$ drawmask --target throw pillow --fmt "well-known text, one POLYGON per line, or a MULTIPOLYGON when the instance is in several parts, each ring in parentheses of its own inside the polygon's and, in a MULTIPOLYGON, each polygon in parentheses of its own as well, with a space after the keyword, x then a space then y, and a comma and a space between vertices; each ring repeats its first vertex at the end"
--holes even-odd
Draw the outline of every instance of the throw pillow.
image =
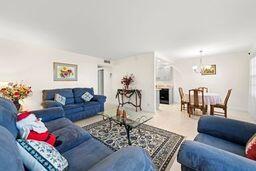
POLYGON ((66 98, 65 97, 60 95, 61 94, 55 94, 55 98, 54 99, 55 101, 61 103, 59 104, 65 105, 66 101, 66 98))
POLYGON ((256 132, 249 140, 246 145, 245 153, 247 158, 254 160, 256 160, 256 132))
POLYGON ((81 97, 85 102, 89 102, 93 97, 93 95, 88 92, 85 92, 81 97))
POLYGON ((67 170, 68 164, 67 160, 52 146, 44 142, 32 140, 28 140, 18 139, 17 141, 17 145, 23 162, 26 167, 30 170, 51 171, 58 171, 67 170))

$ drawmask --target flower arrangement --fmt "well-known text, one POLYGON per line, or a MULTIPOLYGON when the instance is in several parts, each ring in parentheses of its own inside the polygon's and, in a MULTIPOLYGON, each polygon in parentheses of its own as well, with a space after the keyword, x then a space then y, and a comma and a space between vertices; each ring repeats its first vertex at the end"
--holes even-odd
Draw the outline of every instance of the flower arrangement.
POLYGON ((134 76, 132 73, 129 77, 129 75, 124 76, 121 80, 121 84, 123 85, 126 90, 129 89, 129 85, 134 82, 134 76))
POLYGON ((8 85, 1 88, 0 89, 0 95, 8 99, 12 100, 17 108, 18 110, 20 107, 19 100, 23 100, 24 99, 30 95, 32 94, 32 92, 31 87, 21 83, 20 84, 16 83, 8 83, 8 85))
POLYGON ((60 70, 60 75, 62 78, 66 78, 71 76, 74 75, 73 71, 69 68, 64 66, 64 68, 63 66, 60 70))

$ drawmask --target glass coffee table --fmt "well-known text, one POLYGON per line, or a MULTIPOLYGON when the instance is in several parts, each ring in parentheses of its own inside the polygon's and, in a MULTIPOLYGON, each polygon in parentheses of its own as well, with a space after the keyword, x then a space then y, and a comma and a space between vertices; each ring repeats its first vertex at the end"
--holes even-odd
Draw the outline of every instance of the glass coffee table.
POLYGON ((137 112, 129 108, 127 108, 123 107, 123 108, 126 112, 126 118, 122 118, 122 117, 116 115, 117 109, 118 108, 113 108, 100 113, 100 115, 102 115, 104 120, 109 120, 110 124, 109 123, 110 127, 109 129, 111 132, 112 125, 112 121, 121 126, 124 126, 125 130, 126 130, 128 143, 130 145, 132 144, 130 138, 130 131, 135 128, 138 128, 140 133, 140 131, 139 126, 144 123, 152 119, 154 115, 146 112, 142 112, 142 111, 137 112))

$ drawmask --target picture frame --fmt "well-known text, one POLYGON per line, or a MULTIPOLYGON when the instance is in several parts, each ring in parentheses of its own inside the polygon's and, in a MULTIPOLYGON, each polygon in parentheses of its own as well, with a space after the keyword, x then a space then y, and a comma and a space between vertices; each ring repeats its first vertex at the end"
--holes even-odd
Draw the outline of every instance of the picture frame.
POLYGON ((207 67, 204 67, 202 72, 201 75, 216 75, 216 64, 212 65, 211 65, 207 67))
POLYGON ((74 64, 63 63, 55 62, 53 64, 53 77, 54 81, 77 81, 78 79, 78 66, 74 64))

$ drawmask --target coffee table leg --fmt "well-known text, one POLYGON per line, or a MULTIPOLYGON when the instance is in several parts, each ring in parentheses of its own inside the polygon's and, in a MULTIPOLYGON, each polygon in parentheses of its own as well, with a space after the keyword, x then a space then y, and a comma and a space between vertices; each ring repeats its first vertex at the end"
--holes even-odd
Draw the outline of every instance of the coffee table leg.
POLYGON ((140 128, 138 128, 138 132, 140 135, 141 137, 142 134, 140 128))
POLYGON ((113 129, 112 128, 112 121, 113 120, 109 119, 109 130, 113 129))
POLYGON ((128 143, 130 145, 132 145, 130 138, 130 132, 132 129, 130 126, 126 125, 125 126, 126 131, 127 135, 128 143))

